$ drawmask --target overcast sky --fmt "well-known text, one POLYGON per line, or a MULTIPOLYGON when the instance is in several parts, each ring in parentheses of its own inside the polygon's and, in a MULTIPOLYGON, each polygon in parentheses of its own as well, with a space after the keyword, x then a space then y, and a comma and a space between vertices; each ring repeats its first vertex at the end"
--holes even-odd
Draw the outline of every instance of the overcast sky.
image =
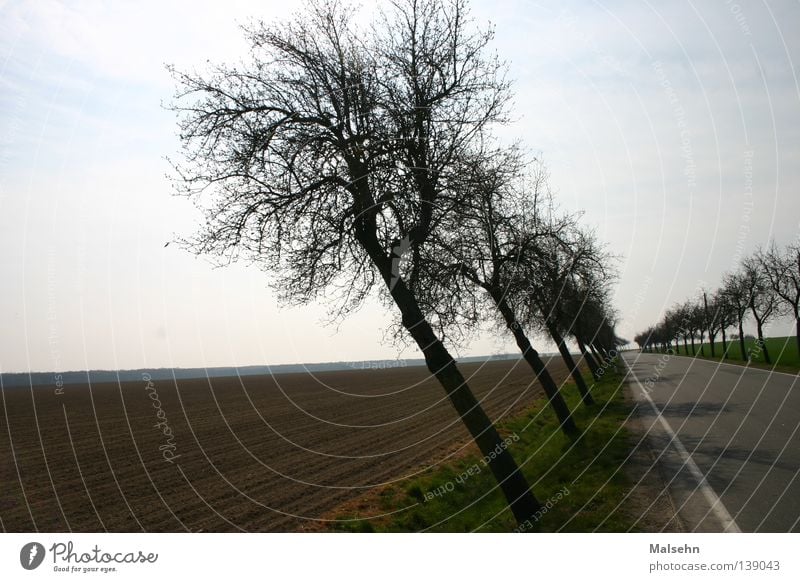
MULTIPOLYGON (((268 20, 288 16, 297 2, 178 2, 0 1, 0 371, 234 365, 395 358, 398 350, 382 340, 388 316, 375 304, 368 304, 339 328, 325 327, 326 305, 279 309, 261 271, 241 264, 218 270, 167 242, 191 230, 198 217, 189 201, 172 197, 164 157, 177 152, 173 115, 162 108, 174 91, 164 63, 185 67, 235 59, 246 50, 237 25, 253 17, 268 20)), ((476 19, 496 24, 496 47, 515 80, 517 123, 503 131, 545 157, 564 208, 585 210, 585 220, 621 259, 616 304, 623 319, 619 331, 628 338, 703 285, 712 289, 739 258, 772 238, 784 245, 800 235, 800 93, 797 80, 799 2, 547 2, 474 0, 476 19)), ((510 341, 482 333, 461 355, 514 351, 510 341)), ((773 328, 772 335, 792 330, 786 322, 773 328)), ((420 357, 409 348, 400 357, 420 357)))

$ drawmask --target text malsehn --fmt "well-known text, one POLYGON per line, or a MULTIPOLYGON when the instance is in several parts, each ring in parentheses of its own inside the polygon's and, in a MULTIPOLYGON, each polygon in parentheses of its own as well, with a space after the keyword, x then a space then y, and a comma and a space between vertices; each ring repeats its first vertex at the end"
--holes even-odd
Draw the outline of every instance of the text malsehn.
POLYGON ((60 542, 53 544, 50 549, 55 564, 59 560, 68 563, 79 563, 83 564, 90 563, 106 564, 113 563, 153 563, 157 561, 158 557, 158 553, 128 552, 120 552, 112 553, 103 551, 96 545, 87 552, 75 552, 73 542, 70 541, 65 544, 60 542))
POLYGON ((696 554, 701 552, 699 546, 690 546, 686 544, 682 546, 676 546, 669 544, 664 545, 658 544, 650 544, 650 553, 689 553, 696 554))

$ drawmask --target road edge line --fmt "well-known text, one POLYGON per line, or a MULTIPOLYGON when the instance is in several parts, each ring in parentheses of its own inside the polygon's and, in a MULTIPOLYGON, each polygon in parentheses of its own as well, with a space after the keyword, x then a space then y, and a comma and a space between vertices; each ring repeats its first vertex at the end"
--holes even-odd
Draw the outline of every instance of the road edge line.
POLYGON ((740 529, 722 501, 707 481, 705 476, 696 464, 672 428, 660 412, 647 391, 640 382, 631 368, 627 366, 629 375, 636 383, 653 410, 662 427, 668 434, 671 442, 692 475, 698 481, 698 487, 709 504, 714 515, 721 523, 723 533, 742 533, 740 529))

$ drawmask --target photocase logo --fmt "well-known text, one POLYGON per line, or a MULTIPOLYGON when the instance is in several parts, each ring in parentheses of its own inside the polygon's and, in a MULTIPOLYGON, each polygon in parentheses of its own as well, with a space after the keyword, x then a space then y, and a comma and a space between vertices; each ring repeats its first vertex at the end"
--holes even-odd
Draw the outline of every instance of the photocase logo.
POLYGON ((393 246, 392 251, 391 279, 389 288, 390 292, 394 288, 397 282, 400 278, 400 272, 404 254, 410 249, 411 244, 409 236, 405 235, 399 242, 399 243, 393 246))
POLYGON ((32 570, 37 568, 43 561, 45 557, 45 549, 43 545, 37 542, 30 542, 23 546, 20 552, 20 562, 23 568, 27 570, 32 570))

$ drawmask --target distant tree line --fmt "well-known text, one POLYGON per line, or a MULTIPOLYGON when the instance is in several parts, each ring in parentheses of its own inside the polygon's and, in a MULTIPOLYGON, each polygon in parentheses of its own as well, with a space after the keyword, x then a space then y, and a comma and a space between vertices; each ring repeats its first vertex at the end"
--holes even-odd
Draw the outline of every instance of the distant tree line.
POLYGON ((195 252, 219 257, 223 263, 244 258, 267 270, 282 302, 301 305, 321 298, 332 300, 339 318, 358 308, 373 291, 397 314, 396 328, 414 341, 484 456, 492 453, 490 467, 518 523, 531 519, 542 507, 447 348, 473 336, 479 323, 495 322, 509 331, 541 384, 564 432, 574 438, 580 432, 560 391, 532 343, 531 336, 542 333, 553 339, 580 391, 583 404, 592 405, 592 393, 566 343, 573 338, 594 377, 601 377, 622 343, 615 334, 617 318, 609 299, 615 276, 612 258, 574 215, 556 212, 545 166, 516 147, 499 146, 491 128, 508 122, 510 91, 503 64, 488 51, 492 30, 475 30, 464 0, 396 0, 368 27, 358 27, 352 10, 338 1, 310 2, 303 14, 281 24, 256 23, 245 30, 252 49, 248 59, 234 66, 217 66, 202 74, 172 71, 179 87, 175 105, 184 152, 175 169, 177 187, 206 214, 202 228, 186 245, 195 252))
POLYGON ((757 332, 757 349, 762 353, 766 363, 772 363, 767 344, 764 340, 764 326, 774 319, 788 316, 794 318, 798 351, 800 352, 800 243, 794 243, 781 248, 773 242, 765 249, 759 249, 754 254, 743 259, 736 270, 725 274, 719 288, 712 292, 704 290, 698 295, 669 309, 661 322, 636 335, 634 340, 644 351, 676 349, 682 340, 686 353, 696 354, 695 341, 700 342, 699 355, 704 355, 704 343, 707 337, 711 356, 716 357, 717 351, 716 340, 721 338, 723 359, 728 354, 728 340, 727 331, 733 329, 743 358, 750 359, 752 355, 746 350, 744 326, 748 321, 754 322, 757 332))

